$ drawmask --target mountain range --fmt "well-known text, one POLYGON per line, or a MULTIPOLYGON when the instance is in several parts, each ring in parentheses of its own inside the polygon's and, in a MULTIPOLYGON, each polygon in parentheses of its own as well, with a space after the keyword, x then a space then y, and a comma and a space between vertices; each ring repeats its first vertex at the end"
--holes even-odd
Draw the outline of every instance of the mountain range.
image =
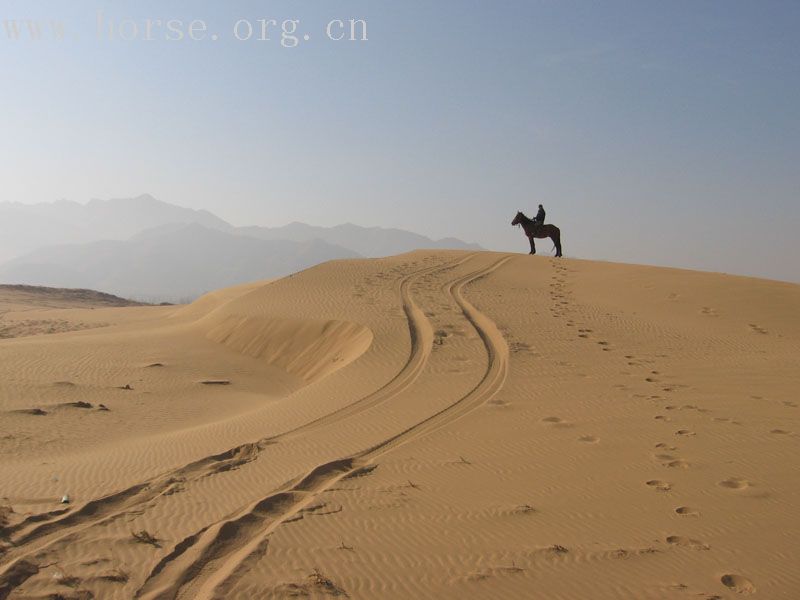
POLYGON ((437 240, 403 230, 345 224, 332 227, 321 227, 298 223, 277 227, 236 227, 207 211, 184 208, 143 195, 134 198, 90 201, 86 204, 68 201, 30 205, 6 202, 0 204, 0 283, 21 284, 68 288, 89 288, 144 301, 187 301, 211 290, 249 281, 279 277, 332 259, 387 256, 421 248, 481 249, 453 237, 437 240))

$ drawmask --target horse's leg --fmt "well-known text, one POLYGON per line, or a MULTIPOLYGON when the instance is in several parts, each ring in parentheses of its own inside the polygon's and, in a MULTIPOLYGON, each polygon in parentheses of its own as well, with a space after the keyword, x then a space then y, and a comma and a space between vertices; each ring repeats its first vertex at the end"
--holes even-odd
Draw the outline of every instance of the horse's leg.
POLYGON ((556 232, 552 237, 553 242, 556 248, 556 257, 562 257, 562 250, 560 238, 560 232, 556 232))
POLYGON ((534 237, 533 235, 529 235, 530 247, 531 248, 530 252, 531 256, 536 254, 536 250, 535 246, 534 237))

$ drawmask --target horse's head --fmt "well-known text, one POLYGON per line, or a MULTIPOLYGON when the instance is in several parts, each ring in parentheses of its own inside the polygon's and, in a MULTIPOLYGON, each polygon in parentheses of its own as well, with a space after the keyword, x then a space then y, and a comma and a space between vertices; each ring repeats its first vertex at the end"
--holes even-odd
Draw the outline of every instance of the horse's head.
POLYGON ((524 217, 524 214, 520 211, 518 211, 514 219, 511 223, 512 226, 519 225, 524 217))

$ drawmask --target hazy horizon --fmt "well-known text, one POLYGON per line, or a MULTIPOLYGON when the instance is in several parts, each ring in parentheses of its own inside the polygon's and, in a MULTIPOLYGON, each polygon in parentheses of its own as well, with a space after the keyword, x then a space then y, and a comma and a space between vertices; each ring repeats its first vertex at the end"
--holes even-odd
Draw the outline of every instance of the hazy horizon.
POLYGON ((599 5, 541 2, 476 3, 448 2, 380 6, 367 2, 194 3, 180 8, 152 2, 11 3, 0 11, 0 60, 8 93, 0 95, 0 108, 10 116, 0 150, 0 173, 6 185, 0 200, 26 203, 134 197, 147 192, 163 202, 209 211, 236 226, 278 226, 297 221, 326 227, 345 223, 406 229, 435 239, 453 236, 495 250, 526 251, 526 239, 509 223, 518 209, 532 215, 540 202, 563 232, 565 256, 718 271, 798 282, 800 159, 800 57, 797 40, 800 6, 791 2, 635 3, 616 2, 599 5), (218 40, 140 40, 146 20, 201 20, 218 40), (8 20, 63 21, 65 39, 28 40, 24 26, 16 40, 9 32, 8 20), (367 41, 323 40, 326 23, 361 19, 368 27, 367 41), (239 20, 277 19, 270 41, 233 39, 232 26, 239 20), (140 31, 136 40, 97 38, 98 18, 105 27, 130 19, 140 31), (280 22, 297 19, 298 47, 282 47, 280 22))

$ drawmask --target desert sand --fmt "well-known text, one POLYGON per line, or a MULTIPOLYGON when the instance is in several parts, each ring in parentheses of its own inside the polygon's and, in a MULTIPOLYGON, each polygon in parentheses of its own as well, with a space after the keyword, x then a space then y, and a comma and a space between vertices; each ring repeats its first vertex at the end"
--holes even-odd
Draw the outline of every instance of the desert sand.
POLYGON ((400 598, 733 598, 748 594, 771 599, 800 597, 800 462, 800 285, 681 270, 485 252, 420 251, 385 259, 333 261, 283 279, 220 290, 184 307, 29 306, 18 298, 8 314, 21 323, 0 344, 0 598, 188 599, 321 597, 400 598), (50 336, 24 320, 90 324, 50 336))
POLYGON ((141 303, 90 290, 53 288, 33 286, 0 284, 0 339, 57 333, 102 327, 114 324, 122 318, 127 322, 137 318, 149 319, 155 314, 152 310, 125 311, 105 310, 117 307, 143 307, 141 303))

